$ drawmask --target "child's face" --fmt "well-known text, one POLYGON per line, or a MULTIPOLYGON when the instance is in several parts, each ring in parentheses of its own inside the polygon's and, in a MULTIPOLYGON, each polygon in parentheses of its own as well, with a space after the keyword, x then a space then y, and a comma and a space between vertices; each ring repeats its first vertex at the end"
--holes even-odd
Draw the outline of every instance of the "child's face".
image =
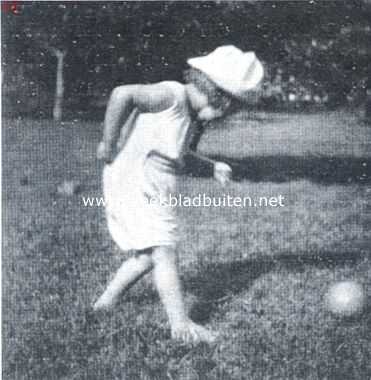
POLYGON ((208 105, 204 107, 200 110, 198 114, 198 118, 203 121, 210 121, 219 118, 223 117, 226 113, 226 110, 221 108, 216 108, 209 104, 208 105))
POLYGON ((225 116, 231 105, 232 99, 230 95, 220 88, 213 82, 202 72, 196 69, 191 68, 185 72, 185 78, 187 83, 192 84, 193 88, 197 90, 196 93, 197 95, 194 99, 195 108, 199 120, 204 121, 208 121, 225 116))
POLYGON ((205 94, 205 102, 203 106, 198 113, 198 118, 203 121, 210 121, 225 116, 227 112, 230 107, 232 101, 231 101, 230 97, 224 95, 224 94, 220 93, 213 96, 212 97, 205 94))

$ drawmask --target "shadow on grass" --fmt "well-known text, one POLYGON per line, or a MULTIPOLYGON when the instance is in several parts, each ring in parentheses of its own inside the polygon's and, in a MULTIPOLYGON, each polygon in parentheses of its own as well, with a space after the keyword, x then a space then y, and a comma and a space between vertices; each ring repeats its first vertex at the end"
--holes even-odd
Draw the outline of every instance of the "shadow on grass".
POLYGON ((185 290, 196 295, 199 301, 193 305, 190 312, 191 316, 195 321, 202 322, 207 322, 219 304, 229 299, 234 295, 239 293, 251 287, 257 278, 273 270, 278 271, 284 269, 294 272, 304 272, 308 266, 314 266, 320 269, 349 266, 355 265, 361 260, 367 257, 371 260, 371 253, 359 255, 353 253, 342 253, 325 252, 314 255, 282 255, 271 258, 268 257, 260 259, 240 261, 229 263, 210 264, 199 267, 197 273, 186 277, 184 281, 185 290))
MULTIPOLYGON (((270 182, 284 182, 293 180, 306 179, 323 184, 371 184, 371 157, 360 158, 349 156, 340 157, 318 156, 265 156, 255 157, 233 158, 219 155, 221 156, 211 156, 212 159, 228 163, 233 168, 233 179, 236 181, 249 180, 255 182, 269 181, 270 182)), ((207 164, 203 164, 190 157, 187 157, 185 173, 197 177, 213 177, 212 168, 207 164)))

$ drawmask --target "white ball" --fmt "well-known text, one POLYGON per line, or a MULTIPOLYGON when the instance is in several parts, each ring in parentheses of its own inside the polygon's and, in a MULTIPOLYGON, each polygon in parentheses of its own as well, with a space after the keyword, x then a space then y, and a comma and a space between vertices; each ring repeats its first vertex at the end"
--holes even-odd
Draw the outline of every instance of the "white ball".
POLYGON ((58 193, 65 196, 71 196, 75 194, 79 191, 79 185, 77 182, 73 181, 65 181, 58 185, 57 190, 58 193))
POLYGON ((336 314, 344 316, 350 316, 361 312, 364 307, 366 303, 366 298, 365 293, 362 286, 358 283, 354 281, 343 281, 335 284, 330 287, 326 295, 326 299, 327 305, 330 311, 336 314))

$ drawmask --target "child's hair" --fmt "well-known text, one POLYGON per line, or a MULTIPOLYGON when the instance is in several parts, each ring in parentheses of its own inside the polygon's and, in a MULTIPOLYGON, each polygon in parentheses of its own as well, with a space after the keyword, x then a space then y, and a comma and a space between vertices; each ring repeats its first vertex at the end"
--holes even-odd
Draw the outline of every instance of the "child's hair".
POLYGON ((208 78, 208 76, 201 71, 195 68, 191 68, 184 71, 184 79, 186 83, 192 83, 203 93, 208 97, 209 102, 213 107, 218 108, 226 108, 232 103, 233 97, 223 90, 216 85, 213 81, 208 78))

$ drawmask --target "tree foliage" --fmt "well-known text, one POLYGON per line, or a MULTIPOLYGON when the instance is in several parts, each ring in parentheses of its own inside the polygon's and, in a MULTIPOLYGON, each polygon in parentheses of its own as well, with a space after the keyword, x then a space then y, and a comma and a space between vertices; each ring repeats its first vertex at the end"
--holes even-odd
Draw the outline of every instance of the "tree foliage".
POLYGON ((206 53, 223 44, 234 44, 244 50, 254 50, 265 63, 266 75, 262 96, 266 104, 283 105, 287 103, 317 103, 335 105, 359 99, 365 94, 365 83, 370 76, 371 48, 369 43, 371 35, 371 5, 365 1, 323 1, 261 2, 257 1, 233 2, 169 2, 32 2, 24 4, 19 15, 7 14, 3 16, 3 64, 5 75, 5 83, 11 83, 15 97, 26 109, 31 103, 29 95, 22 99, 22 83, 15 83, 18 75, 25 86, 40 100, 48 94, 46 102, 39 102, 38 108, 48 113, 50 94, 54 94, 56 61, 55 50, 66 52, 64 67, 66 88, 65 97, 68 109, 89 112, 93 106, 102 105, 109 92, 116 84, 139 82, 152 82, 165 79, 181 79, 187 58, 206 53))

